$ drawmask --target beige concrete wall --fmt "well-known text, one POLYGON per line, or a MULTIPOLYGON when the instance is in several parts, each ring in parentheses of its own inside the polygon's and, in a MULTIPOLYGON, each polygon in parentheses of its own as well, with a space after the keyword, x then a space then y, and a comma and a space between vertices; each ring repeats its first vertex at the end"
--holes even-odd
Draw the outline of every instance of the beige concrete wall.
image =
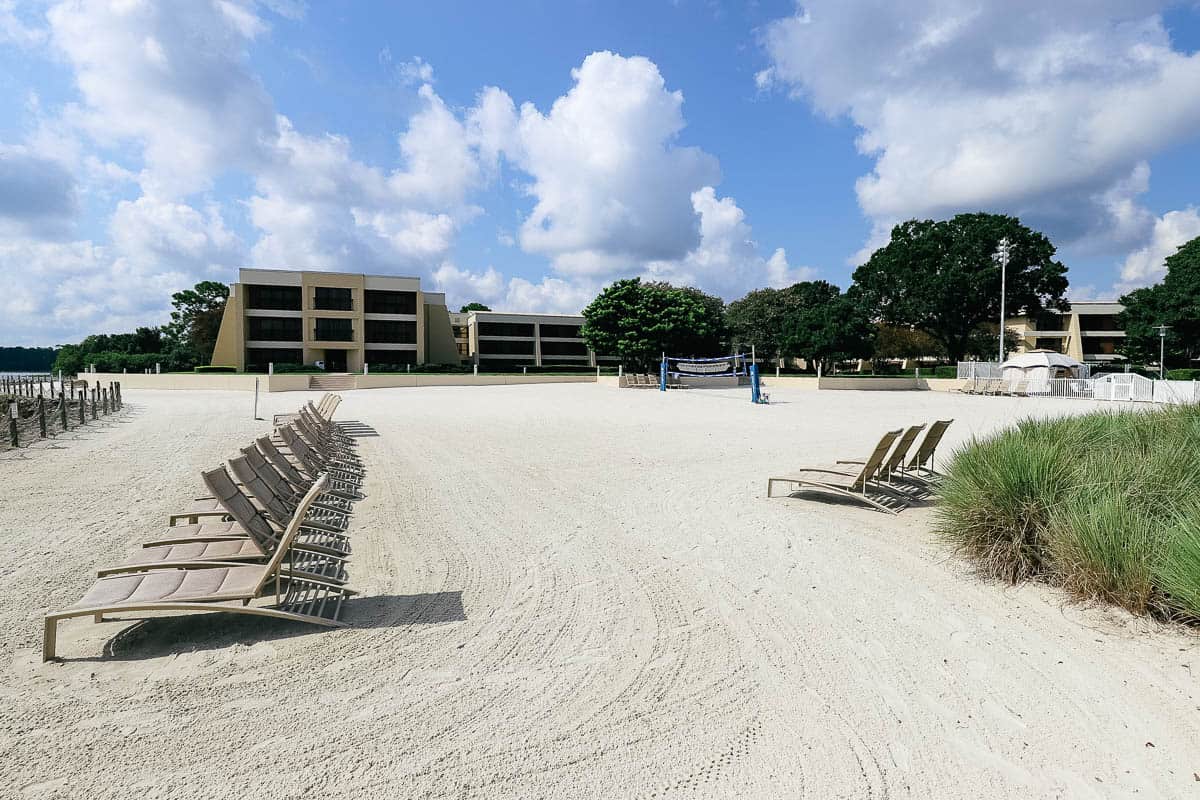
POLYGON ((457 345, 446 306, 426 303, 424 307, 426 347, 423 361, 433 364, 456 364, 461 363, 457 345))
POLYGON ((244 290, 240 284, 232 284, 230 288, 230 293, 223 314, 210 365, 233 366, 240 370, 245 369, 244 324, 244 290))
POLYGON ((226 373, 198 374, 188 373, 148 374, 96 373, 94 374, 81 374, 79 378, 106 383, 113 381, 119 381, 123 389, 210 390, 230 390, 253 391, 256 377, 260 380, 260 391, 268 391, 266 376, 226 373))
POLYGON ((818 380, 818 388, 822 390, 896 391, 917 390, 921 388, 919 380, 915 378, 901 377, 843 378, 824 376, 818 380))

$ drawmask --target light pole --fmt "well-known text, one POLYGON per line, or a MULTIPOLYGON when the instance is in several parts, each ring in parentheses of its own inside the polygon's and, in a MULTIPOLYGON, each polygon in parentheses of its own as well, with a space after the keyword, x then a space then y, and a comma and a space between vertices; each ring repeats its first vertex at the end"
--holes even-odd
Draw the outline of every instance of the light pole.
POLYGON ((1004 237, 1000 241, 993 258, 1000 263, 1001 273, 999 336, 999 363, 1003 363, 1005 358, 1005 305, 1006 283, 1006 270, 1010 257, 1012 244, 1008 238, 1004 237))
POLYGON ((1160 326, 1155 326, 1159 333, 1160 339, 1160 381, 1164 378, 1165 344, 1165 335, 1170 326, 1164 325, 1158 325, 1160 326))

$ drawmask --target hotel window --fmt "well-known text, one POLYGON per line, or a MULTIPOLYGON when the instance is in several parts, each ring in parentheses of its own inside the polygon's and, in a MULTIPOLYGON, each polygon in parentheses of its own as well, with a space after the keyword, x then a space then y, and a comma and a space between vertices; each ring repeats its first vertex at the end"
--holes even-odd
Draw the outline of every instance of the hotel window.
POLYGON ((494 322, 478 322, 478 332, 480 336, 530 337, 534 336, 534 324, 494 322))
POLYGON ((288 310, 301 311, 302 307, 301 299, 302 295, 300 287, 293 286, 252 285, 246 285, 247 293, 247 309, 288 310))
POLYGON ((366 290, 364 294, 364 309, 366 313, 395 314, 416 314, 416 292, 410 292, 366 290))
POLYGON ((315 339, 321 341, 353 341, 353 334, 352 319, 331 319, 317 318, 315 322, 315 339))
POLYGON ((543 356, 586 356, 588 352, 586 344, 579 342, 568 342, 542 341, 541 348, 543 356))
POLYGON ((484 340, 479 343, 479 351, 481 355, 527 355, 532 357, 534 353, 534 341, 526 341, 484 340))
POLYGON ((323 287, 315 287, 314 307, 319 310, 325 310, 348 311, 352 310, 352 290, 347 288, 323 287))
POLYGON ((303 351, 299 349, 248 348, 245 352, 246 356, 246 370, 252 372, 266 372, 270 363, 277 365, 286 364, 292 364, 299 365, 303 363, 303 351))
POLYGON ((365 341, 371 343, 390 343, 417 344, 417 336, 416 323, 412 321, 372 320, 365 320, 365 341))
POLYGON ((543 324, 540 325, 540 335, 544 338, 579 338, 581 326, 577 325, 553 324, 543 324))
POLYGON ((258 341, 302 341, 302 319, 296 318, 248 317, 248 339, 258 341))
POLYGON ((416 352, 411 350, 378 350, 366 349, 365 354, 365 360, 369 365, 371 372, 404 371, 404 365, 417 363, 416 352))

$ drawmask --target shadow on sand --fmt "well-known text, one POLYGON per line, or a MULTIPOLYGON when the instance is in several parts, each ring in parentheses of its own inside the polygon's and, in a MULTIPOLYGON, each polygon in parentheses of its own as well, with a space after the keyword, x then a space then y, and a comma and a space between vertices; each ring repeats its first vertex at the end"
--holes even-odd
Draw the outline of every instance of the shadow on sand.
MULTIPOLYGON (((133 661, 189 652, 225 649, 236 644, 248 645, 303 636, 318 636, 333 629, 290 621, 215 612, 144 619, 114 635, 104 646, 104 656, 96 658, 65 659, 71 661, 133 661)), ((351 598, 344 604, 341 619, 351 629, 397 628, 465 621, 461 590, 411 595, 383 595, 351 598)), ((117 614, 100 624, 125 621, 117 614)))

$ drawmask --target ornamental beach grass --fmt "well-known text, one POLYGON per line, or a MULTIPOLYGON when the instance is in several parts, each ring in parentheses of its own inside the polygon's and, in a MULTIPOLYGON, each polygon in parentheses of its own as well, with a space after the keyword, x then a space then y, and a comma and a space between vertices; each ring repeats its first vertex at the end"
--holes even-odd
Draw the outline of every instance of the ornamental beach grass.
POLYGON ((1110 411, 1050 420, 1022 420, 1016 427, 984 439, 969 442, 954 454, 943 481, 936 525, 940 534, 974 561, 985 575, 1011 582, 1038 577, 1061 586, 1077 598, 1114 603, 1135 612, 1200 622, 1200 406, 1182 406, 1162 409, 1110 411))

